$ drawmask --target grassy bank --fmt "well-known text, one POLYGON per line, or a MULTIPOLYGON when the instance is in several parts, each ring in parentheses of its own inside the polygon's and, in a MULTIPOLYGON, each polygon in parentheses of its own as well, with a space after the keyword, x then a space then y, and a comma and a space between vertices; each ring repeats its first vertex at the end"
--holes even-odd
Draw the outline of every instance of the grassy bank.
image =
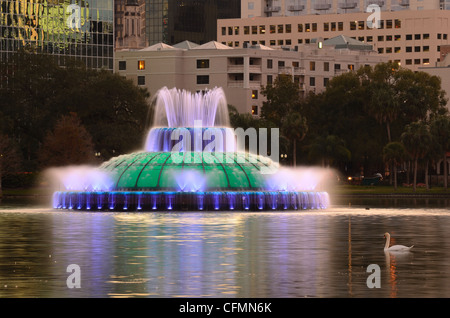
POLYGON ((337 195, 421 195, 419 196, 428 195, 446 195, 450 196, 450 189, 445 190, 443 187, 433 187, 429 189, 422 187, 417 187, 415 193, 412 187, 407 187, 399 186, 396 191, 393 186, 385 186, 381 185, 373 186, 349 185, 339 185, 331 189, 330 193, 337 195))

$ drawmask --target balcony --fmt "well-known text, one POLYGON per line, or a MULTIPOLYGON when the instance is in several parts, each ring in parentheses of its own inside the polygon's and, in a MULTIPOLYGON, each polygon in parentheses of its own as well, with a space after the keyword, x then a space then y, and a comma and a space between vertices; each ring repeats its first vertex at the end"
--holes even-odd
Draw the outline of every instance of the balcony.
POLYGON ((347 0, 349 1, 344 1, 339 3, 339 8, 344 9, 352 9, 356 8, 358 3, 356 1, 352 0, 347 0))
POLYGON ((380 7, 384 6, 385 2, 384 0, 368 0, 367 5, 378 5, 380 7))
POLYGON ((322 11, 320 10, 327 10, 331 9, 332 5, 331 3, 317 3, 313 5, 314 10, 322 11))
POLYGON ((228 87, 231 88, 242 88, 244 83, 244 81, 242 80, 229 80, 228 83, 228 87))
POLYGON ((264 8, 264 12, 266 13, 270 13, 277 12, 281 11, 281 7, 279 6, 268 6, 264 8))
POLYGON ((228 73, 243 73, 244 71, 244 65, 242 64, 240 65, 228 65, 227 69, 228 73))
POLYGON ((302 11, 306 8, 305 7, 304 5, 290 5, 289 7, 288 5, 288 10, 292 12, 298 11, 302 11))

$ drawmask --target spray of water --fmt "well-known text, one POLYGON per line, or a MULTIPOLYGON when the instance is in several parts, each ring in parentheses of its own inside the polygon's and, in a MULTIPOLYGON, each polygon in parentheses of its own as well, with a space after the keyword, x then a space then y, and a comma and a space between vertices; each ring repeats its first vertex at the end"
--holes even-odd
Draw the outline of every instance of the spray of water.
POLYGON ((112 189, 114 185, 114 182, 110 175, 96 167, 88 166, 67 166, 69 167, 51 168, 46 171, 45 175, 50 182, 51 186, 54 190, 73 191, 108 191, 112 189))

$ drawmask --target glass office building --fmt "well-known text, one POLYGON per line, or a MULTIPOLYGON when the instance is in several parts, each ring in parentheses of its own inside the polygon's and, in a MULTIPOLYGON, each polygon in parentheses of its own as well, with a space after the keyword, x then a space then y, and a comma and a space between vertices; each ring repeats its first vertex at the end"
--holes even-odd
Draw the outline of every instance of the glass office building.
POLYGON ((114 25, 113 20, 113 0, 2 0, 0 8, 0 59, 4 61, 21 47, 29 47, 41 53, 48 53, 54 55, 60 65, 65 65, 66 56, 84 61, 88 68, 103 68, 113 70, 114 37, 113 32, 114 25))
POLYGON ((217 39, 217 19, 240 18, 241 12, 241 0, 145 0, 146 29, 145 31, 148 45, 152 45, 161 42, 169 44, 175 44, 187 40, 201 44, 217 39))

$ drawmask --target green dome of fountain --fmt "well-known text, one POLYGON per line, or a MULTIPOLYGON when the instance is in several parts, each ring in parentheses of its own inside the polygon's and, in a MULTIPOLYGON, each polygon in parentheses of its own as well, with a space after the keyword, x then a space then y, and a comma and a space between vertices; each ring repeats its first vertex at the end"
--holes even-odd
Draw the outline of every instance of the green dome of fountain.
POLYGON ((245 189, 254 190, 266 188, 265 175, 261 173, 261 167, 267 167, 271 163, 270 159, 246 153, 232 153, 190 152, 181 153, 161 152, 138 152, 114 157, 101 165, 100 169, 108 173, 112 178, 114 190, 174 190, 178 191, 209 190, 232 190, 245 189), (183 184, 187 179, 194 183, 189 185, 183 184), (191 178, 185 178, 186 174, 190 174, 191 178))

